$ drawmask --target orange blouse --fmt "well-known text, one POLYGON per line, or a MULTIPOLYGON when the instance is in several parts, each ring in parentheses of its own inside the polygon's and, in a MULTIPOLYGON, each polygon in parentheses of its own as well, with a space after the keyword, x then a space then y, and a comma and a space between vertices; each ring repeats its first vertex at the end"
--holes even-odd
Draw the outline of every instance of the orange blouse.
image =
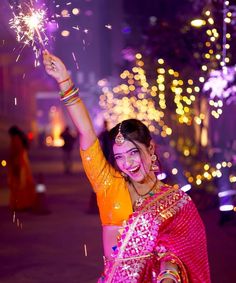
POLYGON ((84 169, 87 176, 97 196, 97 200, 99 208, 102 225, 116 225, 121 226, 123 221, 128 219, 129 215, 133 212, 131 200, 128 188, 126 183, 120 172, 114 169, 109 163, 104 156, 98 140, 97 138, 92 146, 86 150, 80 149, 80 152, 84 169))

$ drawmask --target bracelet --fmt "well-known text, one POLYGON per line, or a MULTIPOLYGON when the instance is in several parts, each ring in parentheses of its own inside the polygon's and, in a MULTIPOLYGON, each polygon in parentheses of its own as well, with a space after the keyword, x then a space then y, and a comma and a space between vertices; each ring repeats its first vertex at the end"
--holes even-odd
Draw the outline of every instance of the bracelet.
POLYGON ((72 93, 78 90, 78 88, 75 88, 74 85, 66 91, 64 93, 63 91, 59 92, 60 98, 60 100, 66 97, 67 97, 72 93))
POLYGON ((66 106, 70 106, 75 104, 76 103, 80 102, 81 100, 79 96, 79 89, 74 87, 72 88, 66 92, 66 95, 65 93, 61 93, 61 97, 60 101, 62 101, 65 105, 66 106))
POLYGON ((70 80, 70 77, 68 77, 68 78, 62 81, 58 82, 58 84, 61 84, 70 80))
POLYGON ((63 101, 64 101, 72 97, 73 95, 78 94, 78 88, 73 88, 75 89, 71 89, 73 90, 67 95, 62 96, 60 100, 63 101))
POLYGON ((178 272, 179 271, 167 269, 162 271, 161 271, 158 276, 157 279, 157 283, 161 283, 162 281, 163 280, 168 278, 173 280, 176 283, 181 283, 181 278, 178 272))
POLYGON ((75 104, 81 102, 81 99, 78 97, 75 98, 69 102, 64 103, 66 107, 67 106, 70 106, 75 104))
POLYGON ((64 97, 69 94, 71 93, 71 91, 75 89, 75 87, 73 84, 68 90, 59 92, 60 97, 64 97))

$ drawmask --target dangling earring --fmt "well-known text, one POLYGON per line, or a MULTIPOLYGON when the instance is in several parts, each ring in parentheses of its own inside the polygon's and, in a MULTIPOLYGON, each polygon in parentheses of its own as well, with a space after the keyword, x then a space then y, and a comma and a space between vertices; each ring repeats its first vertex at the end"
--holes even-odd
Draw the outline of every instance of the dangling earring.
POLYGON ((152 162, 150 170, 154 172, 158 172, 159 171, 159 167, 156 163, 157 159, 157 157, 154 153, 151 157, 151 160, 152 162))

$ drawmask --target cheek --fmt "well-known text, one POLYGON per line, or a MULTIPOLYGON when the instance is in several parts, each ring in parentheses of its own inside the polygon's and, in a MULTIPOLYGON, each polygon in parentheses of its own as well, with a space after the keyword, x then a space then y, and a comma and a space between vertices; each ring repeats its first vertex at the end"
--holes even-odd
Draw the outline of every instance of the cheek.
POLYGON ((149 170, 151 166, 151 160, 149 155, 146 155, 142 157, 142 162, 141 160, 143 167, 147 170, 149 170))
POLYGON ((138 156, 135 156, 133 160, 137 163, 144 164, 143 161, 142 157, 140 155, 136 155, 138 156))
POLYGON ((115 160, 115 164, 118 170, 122 171, 123 169, 123 163, 122 159, 117 159, 119 160, 115 160))

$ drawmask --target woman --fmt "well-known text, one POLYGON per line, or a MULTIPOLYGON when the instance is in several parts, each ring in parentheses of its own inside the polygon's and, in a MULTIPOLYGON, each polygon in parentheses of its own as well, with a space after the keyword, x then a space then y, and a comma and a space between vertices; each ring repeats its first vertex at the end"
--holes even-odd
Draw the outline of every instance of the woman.
POLYGON ((79 133, 82 160, 85 171, 96 193, 103 230, 104 261, 105 265, 104 273, 98 282, 114 282, 139 283, 160 282, 164 283, 179 282, 195 282, 208 283, 210 280, 204 227, 195 207, 188 195, 181 191, 162 184, 156 177, 155 172, 157 168, 156 163, 155 146, 148 129, 144 124, 135 119, 125 120, 110 131, 110 163, 104 156, 94 130, 86 108, 79 97, 78 89, 74 87, 67 70, 61 60, 48 52, 44 50, 44 61, 46 72, 58 82, 61 92, 61 101, 65 103, 68 111, 79 133))
POLYGON ((35 184, 31 170, 28 155, 28 141, 27 137, 23 131, 16 126, 12 126, 9 130, 9 134, 11 139, 10 144, 10 154, 8 162, 8 184, 10 191, 10 198, 9 205, 12 210, 21 210, 32 209, 35 204, 36 195, 35 188, 35 184))

